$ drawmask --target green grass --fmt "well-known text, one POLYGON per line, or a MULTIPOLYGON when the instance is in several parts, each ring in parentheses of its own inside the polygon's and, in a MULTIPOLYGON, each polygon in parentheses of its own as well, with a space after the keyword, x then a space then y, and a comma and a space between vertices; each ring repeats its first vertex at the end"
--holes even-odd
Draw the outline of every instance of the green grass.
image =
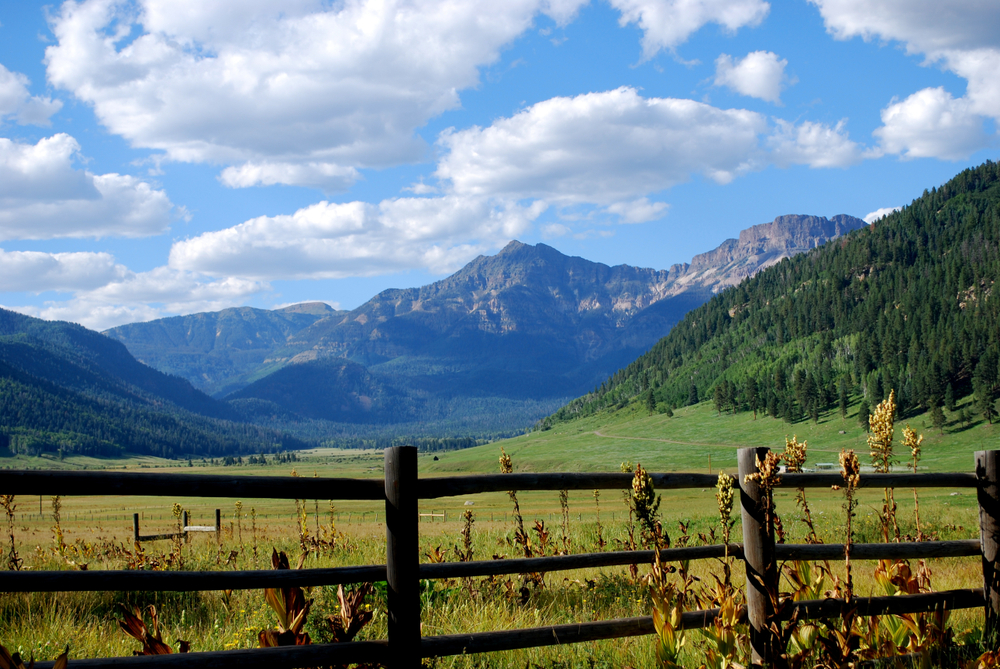
MULTIPOLYGON (((618 471, 621 461, 641 462, 648 471, 708 472, 711 457, 711 473, 736 470, 736 450, 741 447, 765 446, 783 451, 785 438, 795 435, 809 444, 807 467, 824 462, 836 463, 841 449, 855 449, 864 464, 867 460, 867 435, 857 422, 857 406, 852 406, 845 420, 835 412, 824 413, 817 424, 807 420, 792 425, 774 418, 759 416, 755 421, 752 413, 718 414, 707 401, 697 405, 678 409, 670 419, 664 414, 648 415, 645 409, 634 406, 615 412, 604 412, 505 441, 454 452, 438 453, 439 461, 421 460, 421 475, 456 473, 490 473, 498 471, 497 459, 501 445, 513 457, 517 471, 618 471)), ((896 421, 897 453, 901 453, 901 430, 907 423, 924 435, 921 471, 973 471, 973 451, 995 448, 1000 428, 978 421, 967 429, 953 422, 957 413, 945 412, 949 422, 944 432, 931 428, 929 418, 922 414, 896 421)))

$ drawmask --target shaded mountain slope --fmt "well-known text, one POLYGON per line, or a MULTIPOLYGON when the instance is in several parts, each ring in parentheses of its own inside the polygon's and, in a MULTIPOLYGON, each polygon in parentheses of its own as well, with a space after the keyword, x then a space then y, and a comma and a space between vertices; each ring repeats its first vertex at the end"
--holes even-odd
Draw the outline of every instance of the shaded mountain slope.
POLYGON ((290 336, 321 319, 341 313, 323 303, 296 304, 282 309, 268 310, 243 307, 155 320, 150 322, 129 324, 110 329, 103 334, 127 345, 129 351, 139 360, 161 371, 184 377, 207 393, 222 395, 246 384, 264 369, 275 350, 283 348, 290 336))
POLYGON ((224 420, 239 416, 231 406, 208 397, 182 379, 169 376, 135 361, 122 344, 75 324, 45 321, 0 309, 0 445, 9 451, 31 453, 54 450, 102 455, 115 454, 125 451, 168 456, 192 453, 217 454, 301 447, 306 444, 275 431, 224 420))

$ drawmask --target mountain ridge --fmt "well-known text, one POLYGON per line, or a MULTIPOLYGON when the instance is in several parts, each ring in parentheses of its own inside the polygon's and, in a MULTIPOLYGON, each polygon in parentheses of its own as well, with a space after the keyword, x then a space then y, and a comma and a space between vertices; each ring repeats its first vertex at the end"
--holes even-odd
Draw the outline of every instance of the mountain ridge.
POLYGON ((495 255, 479 256, 448 277, 421 287, 385 290, 349 312, 305 307, 301 316, 243 308, 116 328, 105 333, 132 346, 148 346, 136 355, 198 383, 197 375, 182 365, 207 361, 198 372, 210 378, 215 395, 238 402, 245 419, 252 420, 255 406, 273 415, 298 413, 311 419, 358 425, 386 424, 403 421, 441 425, 456 414, 469 415, 472 407, 505 406, 507 430, 514 424, 529 425, 565 400, 595 386, 645 351, 689 311, 711 297, 718 289, 785 257, 814 247, 829 236, 866 225, 862 220, 843 215, 831 219, 791 214, 751 229, 687 263, 664 270, 598 263, 562 253, 548 245, 511 241, 495 255), (297 375, 303 385, 317 379, 320 367, 338 381, 324 384, 319 397, 303 396, 293 389, 297 375), (168 329, 177 341, 169 351, 151 351, 148 343, 168 329), (363 366, 365 373, 344 364, 344 360, 363 366))

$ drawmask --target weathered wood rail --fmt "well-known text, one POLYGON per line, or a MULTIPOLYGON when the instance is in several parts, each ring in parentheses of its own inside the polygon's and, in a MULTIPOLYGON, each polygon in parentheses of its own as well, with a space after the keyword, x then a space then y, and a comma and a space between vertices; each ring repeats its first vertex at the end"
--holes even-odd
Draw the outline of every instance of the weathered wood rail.
MULTIPOLYGON (((316 569, 215 572, 78 571, 0 572, 0 592, 65 591, 186 591, 329 585, 374 581, 387 581, 389 626, 387 640, 278 648, 166 655, 73 660, 73 666, 88 669, 117 667, 275 669, 368 662, 394 667, 418 667, 421 658, 497 651, 654 634, 651 616, 478 633, 420 637, 420 579, 441 579, 606 567, 652 562, 655 551, 623 551, 522 559, 419 564, 419 500, 506 490, 558 490, 629 489, 631 474, 516 474, 417 479, 416 448, 396 447, 385 450, 385 479, 300 478, 138 473, 0 471, 0 492, 6 494, 184 496, 288 499, 383 500, 386 506, 386 565, 316 569)), ((855 598, 850 602, 860 615, 870 616, 985 607, 986 638, 996 645, 1000 596, 1000 497, 997 482, 998 451, 975 453, 975 473, 862 475, 860 487, 976 488, 980 508, 981 540, 855 544, 851 548, 852 560, 981 557, 985 587, 905 596, 855 598)), ((760 523, 760 492, 743 477, 756 469, 756 459, 767 449, 741 449, 739 456, 744 543, 661 549, 661 561, 711 559, 726 555, 743 560, 748 572, 746 620, 750 625, 755 664, 767 662, 773 647, 767 633, 767 602, 748 575, 755 572, 776 589, 778 560, 825 560, 843 558, 845 547, 837 544, 775 544, 760 523)), ((667 473, 651 475, 657 490, 714 487, 718 477, 703 474, 667 473)), ((844 609, 843 600, 797 601, 785 615, 797 610, 799 619, 839 617, 844 609)), ((795 473, 782 475, 782 488, 816 488, 843 484, 840 474, 795 473)), ((712 624, 718 610, 684 612, 681 627, 698 628, 712 624)), ((39 669, 49 669, 53 663, 35 663, 39 669)))

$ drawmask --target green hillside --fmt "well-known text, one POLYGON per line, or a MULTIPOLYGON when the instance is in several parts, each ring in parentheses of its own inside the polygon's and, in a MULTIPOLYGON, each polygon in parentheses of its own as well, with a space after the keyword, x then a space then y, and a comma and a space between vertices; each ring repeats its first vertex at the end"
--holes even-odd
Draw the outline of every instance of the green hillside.
POLYGON ((964 172, 877 223, 803 255, 787 259, 719 295, 689 314, 648 352, 587 395, 577 399, 538 424, 542 430, 609 409, 641 406, 660 413, 702 400, 711 400, 718 413, 758 413, 797 426, 857 402, 862 413, 895 388, 902 417, 927 411, 932 424, 940 425, 961 404, 963 424, 995 418, 1000 344, 1000 297, 993 288, 1000 271, 1000 165, 990 162, 964 172))
POLYGON ((309 444, 272 429, 233 421, 239 414, 228 405, 206 396, 182 379, 164 374, 137 362, 122 344, 72 323, 44 321, 0 309, 0 455, 49 453, 117 456, 127 452, 168 457, 196 454, 215 456, 232 453, 270 451, 304 447, 309 444))
MULTIPOLYGON (((512 457, 517 471, 618 471, 621 461, 639 462, 651 471, 709 472, 723 471, 736 471, 736 452, 739 447, 764 446, 783 450, 786 436, 809 442, 807 467, 828 464, 837 472, 840 449, 852 449, 867 456, 866 433, 857 422, 858 402, 849 407, 846 419, 836 409, 821 413, 818 422, 804 421, 793 426, 747 413, 718 413, 710 402, 704 402, 678 409, 671 418, 664 414, 651 415, 637 404, 621 410, 608 409, 514 439, 438 455, 438 461, 421 461, 421 476, 455 472, 498 473, 498 458, 501 445, 512 457)), ((992 447, 1000 433, 1000 427, 981 419, 965 424, 958 417, 971 401, 970 397, 953 412, 944 409, 946 423, 942 430, 932 427, 928 413, 913 415, 897 423, 897 435, 907 423, 924 435, 920 465, 922 471, 972 471, 974 451, 992 447)))

